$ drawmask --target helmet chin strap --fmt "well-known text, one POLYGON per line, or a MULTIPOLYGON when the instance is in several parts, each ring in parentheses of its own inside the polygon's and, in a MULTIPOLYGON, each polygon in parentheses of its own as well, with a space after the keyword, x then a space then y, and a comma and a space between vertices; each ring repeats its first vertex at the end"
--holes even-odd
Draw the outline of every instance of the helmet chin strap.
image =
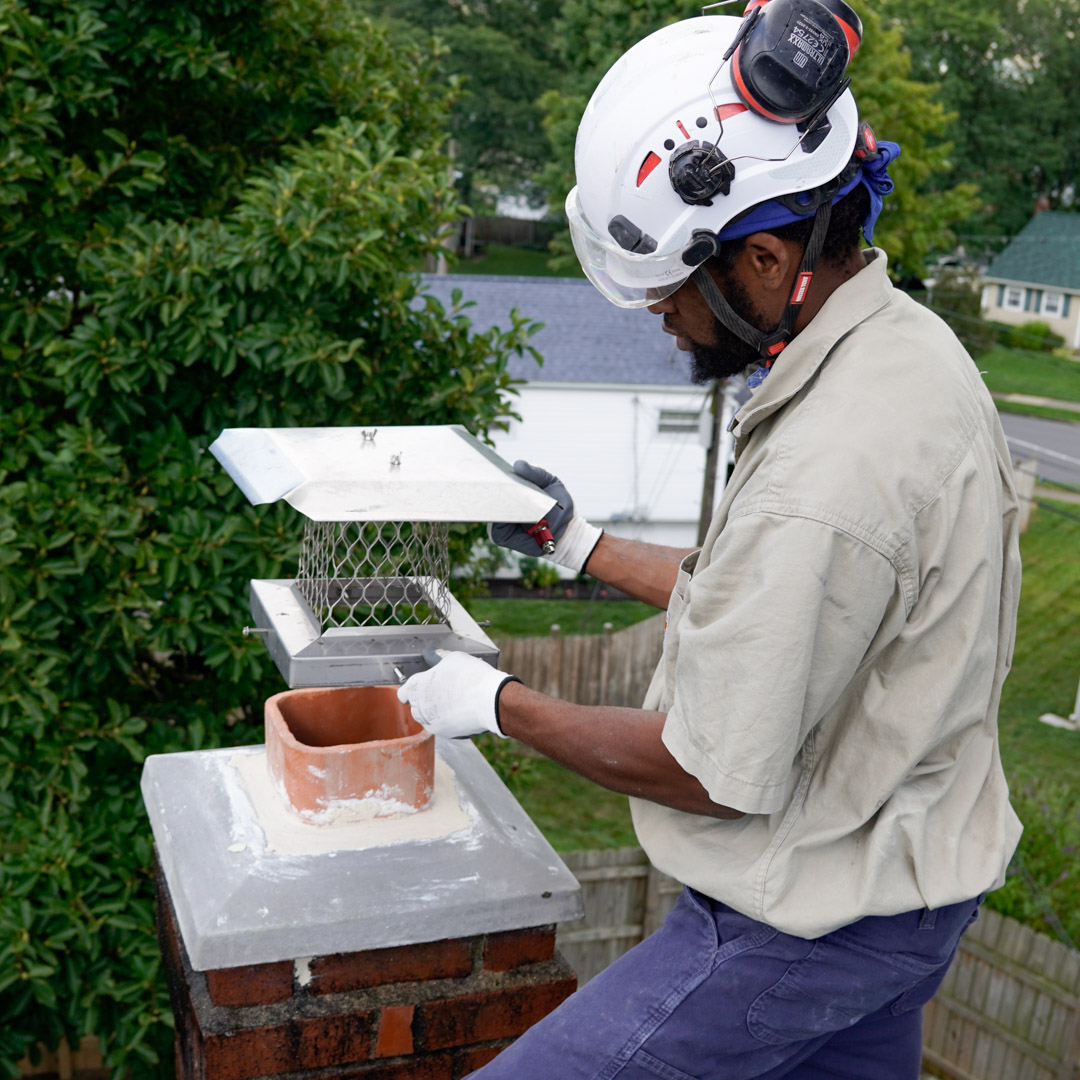
POLYGON ((817 212, 810 236, 805 247, 792 292, 781 320, 774 331, 765 333, 745 321, 733 310, 703 263, 690 275, 713 314, 731 332, 755 349, 762 360, 769 363, 784 349, 792 337, 795 321, 808 292, 816 263, 823 247, 831 216, 831 203, 825 203, 817 212))

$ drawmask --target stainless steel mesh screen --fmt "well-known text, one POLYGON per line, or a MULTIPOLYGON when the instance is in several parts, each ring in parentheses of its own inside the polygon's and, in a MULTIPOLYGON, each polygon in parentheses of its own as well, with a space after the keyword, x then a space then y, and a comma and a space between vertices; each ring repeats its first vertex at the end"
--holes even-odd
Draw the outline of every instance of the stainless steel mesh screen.
POLYGON ((412 625, 447 622, 450 607, 448 533, 448 523, 406 522, 306 522, 296 585, 323 627, 412 625))

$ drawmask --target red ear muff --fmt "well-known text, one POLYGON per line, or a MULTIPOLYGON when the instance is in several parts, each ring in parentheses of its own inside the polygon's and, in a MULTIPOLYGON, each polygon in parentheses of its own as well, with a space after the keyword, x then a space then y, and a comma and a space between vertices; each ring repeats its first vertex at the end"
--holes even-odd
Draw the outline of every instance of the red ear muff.
POLYGON ((857 13, 843 0, 819 0, 823 5, 836 18, 844 32, 849 48, 849 60, 853 59, 861 43, 862 31, 861 21, 857 13))
POLYGON ((843 78, 848 62, 861 41, 862 25, 856 13, 842 0, 768 0, 749 9, 746 32, 739 38, 731 58, 733 79, 737 93, 749 108, 770 121, 799 124, 815 114, 832 97, 843 78))

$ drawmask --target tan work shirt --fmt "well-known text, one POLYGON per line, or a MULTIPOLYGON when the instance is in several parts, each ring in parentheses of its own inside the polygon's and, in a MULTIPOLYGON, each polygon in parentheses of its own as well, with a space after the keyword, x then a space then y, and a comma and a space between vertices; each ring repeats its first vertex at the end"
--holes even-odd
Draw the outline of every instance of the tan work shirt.
POLYGON ((992 400, 972 360, 940 319, 890 285, 884 253, 873 250, 866 268, 835 291, 812 322, 794 339, 735 419, 737 462, 700 552, 686 558, 670 603, 663 656, 643 707, 667 712, 662 740, 680 764, 700 780, 714 801, 745 812, 739 820, 717 820, 631 799, 638 838, 656 867, 753 918, 809 939, 868 915, 884 915, 959 902, 1000 885, 1020 834, 999 758, 996 719, 1002 683, 1011 662, 1020 579, 1016 500, 1008 451, 992 400))

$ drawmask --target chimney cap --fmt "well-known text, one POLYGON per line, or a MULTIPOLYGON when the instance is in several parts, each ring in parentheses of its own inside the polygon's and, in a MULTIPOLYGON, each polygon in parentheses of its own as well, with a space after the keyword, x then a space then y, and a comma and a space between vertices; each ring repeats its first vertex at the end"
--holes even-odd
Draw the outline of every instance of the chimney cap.
POLYGON ((365 521, 454 522, 537 522, 551 510, 555 501, 515 474, 509 464, 460 425, 284 428, 237 428, 224 430, 209 448, 254 506, 284 499, 311 520, 323 522, 365 521))
POLYGON ((260 820, 230 760, 236 754, 262 754, 261 745, 148 756, 140 785, 182 940, 194 970, 201 971, 410 944, 546 925, 581 918, 583 906, 578 882, 472 742, 436 737, 436 754, 451 768, 460 806, 473 824, 444 838, 395 842, 326 854, 284 854, 269 850, 260 820))

